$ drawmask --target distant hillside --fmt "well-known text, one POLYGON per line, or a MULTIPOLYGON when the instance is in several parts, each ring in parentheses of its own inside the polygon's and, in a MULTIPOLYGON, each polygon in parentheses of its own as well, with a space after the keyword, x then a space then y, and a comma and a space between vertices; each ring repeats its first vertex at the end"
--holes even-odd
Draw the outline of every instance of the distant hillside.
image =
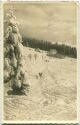
POLYGON ((47 41, 46 39, 46 41, 42 40, 40 40, 33 38, 29 38, 23 37, 23 45, 26 46, 33 48, 36 48, 34 49, 38 48, 42 50, 50 51, 50 49, 56 49, 58 53, 60 53, 64 55, 70 56, 76 58, 77 56, 77 51, 76 46, 62 43, 59 42, 59 43, 47 41))

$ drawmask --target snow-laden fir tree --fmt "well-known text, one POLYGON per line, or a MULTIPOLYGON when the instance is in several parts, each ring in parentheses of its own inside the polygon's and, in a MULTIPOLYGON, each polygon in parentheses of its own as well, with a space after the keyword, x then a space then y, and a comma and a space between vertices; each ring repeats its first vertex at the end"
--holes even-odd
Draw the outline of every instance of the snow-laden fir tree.
POLYGON ((5 22, 6 27, 4 37, 5 38, 4 41, 4 80, 5 84, 7 82, 11 83, 11 88, 12 88, 14 92, 18 92, 26 94, 25 93, 25 88, 27 88, 27 84, 25 82, 25 75, 22 70, 21 57, 22 57, 21 52, 19 45, 20 44, 23 42, 22 39, 22 38, 19 32, 18 26, 18 22, 16 21, 16 17, 14 15, 12 11, 10 11, 9 14, 7 14, 5 22))

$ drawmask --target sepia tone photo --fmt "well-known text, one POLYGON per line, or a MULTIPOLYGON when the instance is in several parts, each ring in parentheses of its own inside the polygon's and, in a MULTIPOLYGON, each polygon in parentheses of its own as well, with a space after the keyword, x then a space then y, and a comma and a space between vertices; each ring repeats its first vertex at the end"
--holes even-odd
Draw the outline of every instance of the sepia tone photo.
POLYGON ((4 3, 3 7, 4 9, 4 121, 26 121, 24 122, 32 121, 46 121, 50 122, 59 121, 76 121, 77 119, 77 62, 77 37, 76 39, 77 33, 77 16, 76 18, 77 10, 77 6, 75 2, 50 2, 52 3, 46 2, 12 2, 8 3, 4 3))

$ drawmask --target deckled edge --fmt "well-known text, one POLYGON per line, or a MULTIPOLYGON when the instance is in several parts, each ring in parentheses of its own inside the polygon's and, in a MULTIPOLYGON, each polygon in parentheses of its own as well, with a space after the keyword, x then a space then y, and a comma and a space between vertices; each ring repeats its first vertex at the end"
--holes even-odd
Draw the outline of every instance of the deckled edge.
POLYGON ((3 115, 3 4, 0 0, 0 124, 2 124, 2 122, 3 120, 2 121, 3 117, 2 119, 3 115))

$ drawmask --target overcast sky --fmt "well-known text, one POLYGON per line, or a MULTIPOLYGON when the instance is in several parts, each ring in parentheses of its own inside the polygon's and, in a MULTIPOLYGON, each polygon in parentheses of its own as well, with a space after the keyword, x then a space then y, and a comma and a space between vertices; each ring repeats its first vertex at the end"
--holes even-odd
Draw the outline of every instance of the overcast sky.
MULTIPOLYGON (((76 4, 72 2, 56 2, 54 3, 17 3, 11 4, 13 6, 15 15, 16 15, 17 19, 20 23, 20 26, 19 26, 21 34, 24 36, 29 37, 40 39, 47 40, 54 42, 66 42, 70 44, 76 44, 76 4)), ((7 4, 4 7, 7 12, 10 8, 10 4, 7 4)))

